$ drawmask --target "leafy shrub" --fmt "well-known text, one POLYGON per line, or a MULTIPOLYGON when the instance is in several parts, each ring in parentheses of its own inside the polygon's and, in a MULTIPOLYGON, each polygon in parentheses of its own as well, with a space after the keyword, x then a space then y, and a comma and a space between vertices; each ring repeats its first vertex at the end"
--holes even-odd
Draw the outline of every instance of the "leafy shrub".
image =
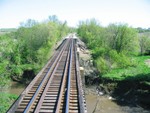
POLYGON ((112 64, 115 63, 116 63, 118 68, 125 68, 129 66, 132 66, 133 65, 131 61, 131 57, 128 57, 125 53, 121 52, 122 53, 117 53, 117 51, 116 50, 112 50, 109 52, 109 56, 111 60, 112 64))
POLYGON ((99 71, 103 74, 105 74, 109 72, 114 69, 128 68, 129 67, 136 66, 136 64, 133 59, 132 57, 138 55, 139 50, 139 41, 136 29, 130 27, 129 28, 127 24, 111 24, 107 27, 103 27, 98 24, 96 20, 92 19, 93 20, 88 20, 80 22, 79 27, 77 30, 77 32, 78 34, 92 52, 92 56, 99 71))
POLYGON ((119 57, 119 56, 116 50, 110 50, 109 53, 109 57, 110 57, 112 62, 115 63, 113 62, 117 62, 117 61, 119 57))
POLYGON ((107 52, 106 48, 102 48, 96 47, 90 51, 92 51, 92 57, 95 59, 99 57, 100 56, 104 56, 107 52))
POLYGON ((130 58, 124 54, 123 53, 119 53, 119 56, 117 61, 118 67, 123 68, 125 68, 132 65, 130 61, 130 58))
POLYGON ((110 69, 109 62, 107 62, 104 58, 100 57, 95 61, 96 63, 96 65, 98 69, 102 74, 107 73, 110 69))

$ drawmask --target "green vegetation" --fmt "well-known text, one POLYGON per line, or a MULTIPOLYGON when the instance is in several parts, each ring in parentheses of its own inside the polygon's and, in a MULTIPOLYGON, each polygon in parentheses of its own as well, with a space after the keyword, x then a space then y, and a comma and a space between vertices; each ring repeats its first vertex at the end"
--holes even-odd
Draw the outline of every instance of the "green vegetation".
MULTIPOLYGON (((6 93, 8 88, 11 86, 9 84, 12 79, 19 82, 27 83, 34 78, 37 73, 43 66, 51 56, 54 46, 59 40, 69 32, 72 32, 76 30, 75 28, 70 28, 67 26, 67 22, 63 22, 59 21, 57 17, 54 15, 49 17, 47 20, 41 23, 31 19, 21 23, 21 27, 17 29, 0 29, 0 93, 0 113, 6 112, 6 111, 13 101, 17 96, 6 93)), ((102 27, 95 19, 91 19, 93 20, 81 21, 77 30, 77 33, 86 44, 89 49, 91 50, 94 63, 97 67, 100 73, 100 77, 103 78, 115 81, 130 80, 136 80, 140 82, 143 82, 148 85, 150 84, 150 64, 148 60, 146 63, 146 60, 150 59, 150 56, 148 56, 150 53, 150 38, 149 29, 145 30, 140 28, 135 29, 130 27, 126 24, 111 24, 107 27, 102 27)))
POLYGON ((2 92, 0 95, 0 104, 1 102, 0 108, 0 112, 2 113, 8 109, 8 107, 12 104, 7 100, 14 100, 16 96, 5 94, 9 86, 11 79, 12 79, 19 82, 25 83, 29 83, 30 80, 34 78, 34 77, 44 65, 50 57, 54 48, 55 45, 62 37, 67 35, 70 29, 67 25, 67 24, 68 23, 59 21, 56 16, 50 16, 49 19, 44 22, 40 23, 30 19, 25 22, 26 23, 21 23, 22 26, 15 31, 8 33, 8 32, 2 35, 0 35, 0 91, 2 92))
POLYGON ((150 71, 150 67, 149 67, 145 64, 145 60, 150 58, 150 56, 141 56, 147 54, 149 54, 150 46, 150 40, 149 36, 144 33, 138 35, 138 30, 134 28, 130 27, 126 24, 111 24, 107 27, 103 27, 94 19, 90 20, 80 22, 79 27, 77 30, 78 35, 80 36, 82 40, 86 43, 87 47, 91 50, 93 59, 96 66, 100 73, 100 77, 117 81, 128 79, 138 79, 143 80, 144 78, 146 82, 150 82, 150 76, 149 78, 150 71))
POLYGON ((15 101, 13 100, 16 100, 18 96, 11 94, 5 93, 1 93, 0 91, 0 113, 5 113, 13 102, 15 101))
POLYGON ((139 36, 139 42, 141 55, 148 54, 150 54, 150 50, 149 52, 150 48, 150 32, 146 32, 144 33, 140 33, 139 36))
POLYGON ((69 29, 66 24, 59 21, 56 22, 48 20, 50 21, 42 23, 36 23, 35 25, 35 21, 29 19, 25 24, 22 24, 26 27, 21 27, 15 32, 14 32, 0 36, 1 44, 0 42, 1 47, 0 48, 1 52, 1 56, 0 63, 2 66, 1 73, 1 77, 6 75, 9 76, 14 79, 19 81, 20 80, 22 79, 24 73, 26 72, 33 71, 33 74, 36 74, 39 70, 46 62, 49 58, 51 54, 52 50, 52 48, 59 39, 68 33, 69 29))
POLYGON ((138 57, 134 57, 133 59, 136 63, 135 66, 130 66, 124 69, 125 68, 116 69, 112 70, 108 73, 103 75, 103 77, 108 78, 113 80, 117 80, 121 81, 119 80, 132 79, 130 78, 135 79, 141 81, 145 81, 145 82, 150 80, 150 75, 149 77, 150 69, 150 63, 148 64, 146 64, 146 60, 150 59, 150 56, 136 56, 138 57))

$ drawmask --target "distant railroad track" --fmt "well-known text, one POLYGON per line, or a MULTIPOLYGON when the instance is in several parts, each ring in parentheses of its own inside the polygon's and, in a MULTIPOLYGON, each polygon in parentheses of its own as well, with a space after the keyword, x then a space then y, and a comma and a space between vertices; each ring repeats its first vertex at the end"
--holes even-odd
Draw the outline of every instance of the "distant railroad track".
POLYGON ((76 40, 72 38, 67 38, 69 39, 65 39, 54 54, 50 61, 47 64, 33 80, 29 85, 23 92, 16 101, 11 107, 8 111, 8 113, 59 113, 84 113, 86 112, 86 108, 85 104, 84 95, 82 87, 82 83, 80 75, 78 60, 76 52, 76 40))

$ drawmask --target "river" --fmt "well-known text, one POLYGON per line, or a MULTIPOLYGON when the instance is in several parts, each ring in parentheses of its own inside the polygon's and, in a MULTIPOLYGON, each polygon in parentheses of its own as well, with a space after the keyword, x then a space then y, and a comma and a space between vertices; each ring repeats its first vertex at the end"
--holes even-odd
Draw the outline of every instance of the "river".
POLYGON ((12 94, 19 95, 20 95, 25 88, 26 86, 23 84, 16 82, 12 81, 11 84, 10 88, 8 92, 12 94))
POLYGON ((98 96, 98 94, 96 92, 95 87, 91 86, 93 87, 85 88, 85 96, 87 108, 88 113, 150 113, 150 111, 148 110, 146 110, 139 106, 125 105, 123 105, 117 104, 116 99, 108 95, 98 96))
POLYGON ((89 94, 90 95, 86 95, 86 99, 87 109, 88 113, 112 113, 113 110, 113 113, 128 113, 124 111, 120 108, 122 107, 118 105, 110 99, 111 97, 104 96, 100 96, 89 94))

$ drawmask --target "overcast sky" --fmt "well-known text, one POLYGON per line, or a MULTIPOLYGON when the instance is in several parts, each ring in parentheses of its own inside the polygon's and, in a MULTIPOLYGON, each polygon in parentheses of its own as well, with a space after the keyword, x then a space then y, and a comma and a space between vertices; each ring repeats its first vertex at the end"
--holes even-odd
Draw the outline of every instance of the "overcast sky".
POLYGON ((134 27, 138 27, 149 28, 150 26, 150 0, 0 0, 0 28, 12 28, 17 27, 21 24, 19 23, 22 22, 28 19, 34 19, 40 21, 47 19, 49 15, 56 15, 60 20, 64 21, 66 20, 69 26, 77 26, 79 21, 80 20, 84 20, 88 19, 93 18, 97 19, 101 24, 101 25, 106 26, 110 23, 122 22, 123 23, 128 23, 128 25, 134 27))

